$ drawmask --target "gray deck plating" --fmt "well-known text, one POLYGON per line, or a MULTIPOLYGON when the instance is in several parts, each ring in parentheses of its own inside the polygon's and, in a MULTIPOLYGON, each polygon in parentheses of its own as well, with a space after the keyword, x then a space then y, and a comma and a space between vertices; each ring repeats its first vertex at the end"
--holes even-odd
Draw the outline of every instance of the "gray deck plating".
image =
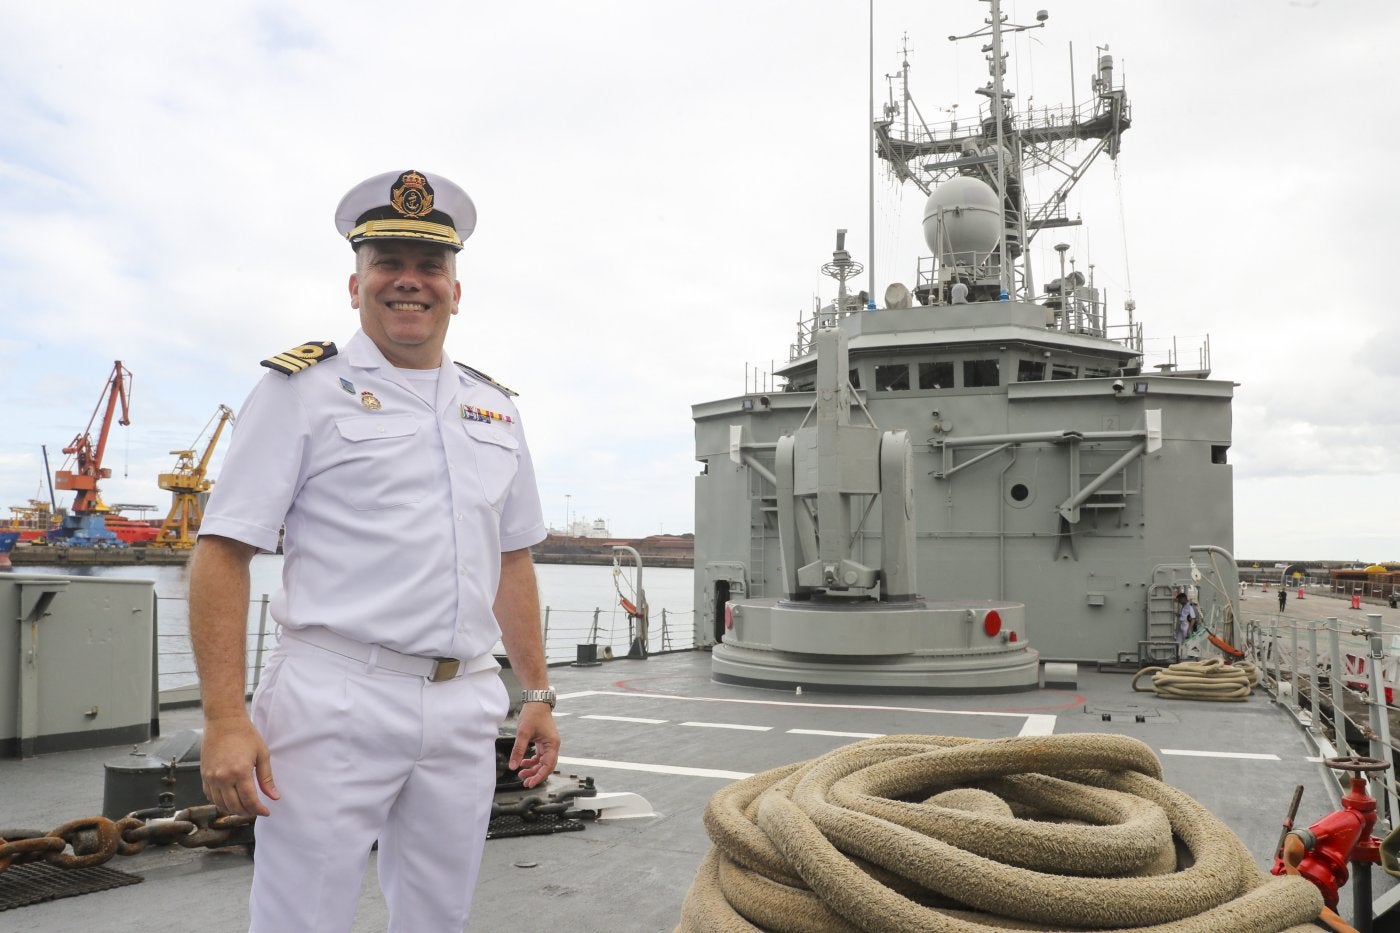
MULTIPOLYGON (((493 931, 670 931, 708 841, 700 817, 712 793, 736 777, 816 756, 864 736, 911 732, 996 738, 1023 734, 1085 732, 1130 734, 1148 743, 1162 758, 1166 778, 1224 819, 1266 867, 1294 785, 1307 785, 1298 821, 1304 826, 1332 808, 1322 769, 1306 734, 1259 691, 1245 703, 1198 703, 1157 700, 1152 694, 1132 693, 1129 676, 1081 671, 1077 689, 1046 689, 1013 695, 919 697, 788 693, 712 683, 707 653, 694 652, 555 671, 565 749, 563 771, 593 776, 601 790, 638 792, 652 803, 656 816, 589 824, 584 832, 488 842, 471 930, 493 931)), ((114 867, 146 876, 141 885, 29 907, 0 918, 0 927, 14 921, 33 933, 99 929, 120 933, 183 933, 195 927, 213 933, 244 931, 251 864, 241 853, 167 850, 114 860, 114 867)), ((100 812, 104 761, 123 750, 119 747, 0 761, 0 786, 5 787, 0 825, 49 829, 68 819, 100 812)), ((371 870, 366 879, 355 933, 385 930, 387 916, 371 870)), ((197 711, 168 712, 161 725, 166 733, 198 724, 197 711)))

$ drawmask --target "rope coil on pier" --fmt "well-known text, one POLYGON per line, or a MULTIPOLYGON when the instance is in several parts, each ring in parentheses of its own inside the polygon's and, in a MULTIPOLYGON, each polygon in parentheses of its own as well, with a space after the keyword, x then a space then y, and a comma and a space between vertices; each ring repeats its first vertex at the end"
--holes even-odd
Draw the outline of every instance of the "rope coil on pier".
POLYGON ((1207 660, 1182 662, 1166 667, 1145 667, 1136 674, 1131 685, 1136 692, 1155 692, 1158 697, 1180 699, 1233 701, 1241 702, 1247 699, 1259 679, 1256 666, 1251 662, 1245 661, 1228 664, 1217 658, 1207 660), (1152 674, 1151 687, 1138 687, 1139 681, 1148 674, 1152 674))
POLYGON ((1160 765, 1147 745, 1129 737, 1106 735, 1022 737, 989 741, 909 734, 866 740, 805 763, 778 768, 734 783, 715 794, 704 813, 712 843, 685 900, 677 933, 909 933, 983 933, 1005 929, 1151 931, 1155 933, 1305 933, 1324 905, 1318 889, 1300 878, 1271 878, 1258 868, 1237 837, 1194 799, 1160 781, 1160 765))

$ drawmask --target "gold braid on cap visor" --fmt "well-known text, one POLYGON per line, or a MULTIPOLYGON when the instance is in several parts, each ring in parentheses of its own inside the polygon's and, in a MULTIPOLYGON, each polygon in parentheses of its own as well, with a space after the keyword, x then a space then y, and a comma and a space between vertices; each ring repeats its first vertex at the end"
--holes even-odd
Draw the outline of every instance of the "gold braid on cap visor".
POLYGON ((361 224, 353 229, 346 235, 348 240, 364 237, 420 238, 446 243, 461 249, 463 244, 455 229, 442 224, 408 219, 394 219, 390 220, 371 220, 361 224))

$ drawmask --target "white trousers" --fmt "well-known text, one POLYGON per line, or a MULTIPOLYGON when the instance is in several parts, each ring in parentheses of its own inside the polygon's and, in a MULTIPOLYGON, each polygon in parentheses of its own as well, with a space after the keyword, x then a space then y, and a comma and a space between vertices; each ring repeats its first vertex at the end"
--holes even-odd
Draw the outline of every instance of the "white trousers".
POLYGON ((257 819, 250 933, 345 933, 351 929, 370 848, 378 840, 378 874, 389 912, 389 933, 461 933, 469 919, 495 784, 495 737, 509 705, 499 674, 490 669, 438 683, 377 668, 292 639, 284 639, 273 654, 253 701, 252 717, 270 749, 272 773, 281 799, 262 798, 271 815, 257 819))

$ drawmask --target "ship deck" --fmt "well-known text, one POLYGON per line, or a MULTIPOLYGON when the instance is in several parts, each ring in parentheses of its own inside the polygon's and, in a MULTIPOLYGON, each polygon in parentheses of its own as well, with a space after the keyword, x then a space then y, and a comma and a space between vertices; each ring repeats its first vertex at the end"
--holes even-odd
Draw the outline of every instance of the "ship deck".
MULTIPOLYGON (((588 823, 583 831, 488 841, 471 929, 520 931, 668 931, 674 929, 682 900, 708 844, 700 817, 713 792, 737 777, 822 754, 865 735, 920 733, 992 738, 1037 733, 1118 733, 1138 737, 1160 756, 1167 781, 1200 801, 1236 831, 1262 868, 1269 865, 1295 785, 1306 786, 1297 822, 1304 827, 1335 807, 1313 737, 1261 689, 1242 703, 1165 700, 1131 690, 1131 675, 1080 668, 1074 687, 993 696, 939 697, 797 694, 713 683, 706 652, 684 652, 586 667, 563 666, 554 670, 564 748, 561 771, 593 777, 600 791, 630 791, 647 799, 655 815, 588 823)), ((169 847, 113 860, 109 866, 144 877, 145 883, 6 911, 0 926, 16 922, 32 933, 65 933, 77 929, 226 933, 244 930, 252 862, 242 850, 187 850, 169 847)), ((101 812, 105 761, 128 750, 125 746, 0 761, 0 825, 44 829, 101 812)), ((384 931, 388 919, 370 863, 354 931, 384 931)), ((196 708, 165 711, 160 725, 165 735, 200 724, 196 708)), ((1392 880, 1377 870, 1374 885, 1379 897, 1392 880)), ((1327 615, 1338 615, 1338 601, 1318 600, 1327 615)), ((1262 596, 1255 591, 1245 608, 1263 610, 1262 596)), ((1349 915, 1349 891, 1343 891, 1343 914, 1349 915)))

